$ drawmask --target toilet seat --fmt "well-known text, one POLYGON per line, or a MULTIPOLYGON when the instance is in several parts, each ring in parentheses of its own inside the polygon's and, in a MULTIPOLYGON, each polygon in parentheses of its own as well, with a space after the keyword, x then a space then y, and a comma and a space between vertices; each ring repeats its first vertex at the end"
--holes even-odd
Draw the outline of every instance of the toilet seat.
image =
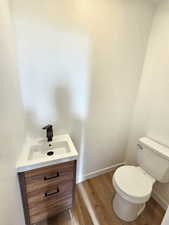
POLYGON ((123 166, 119 168, 118 168, 114 174, 113 179, 113 184, 116 191, 125 199, 133 203, 144 203, 149 200, 149 199, 151 195, 153 184, 155 183, 155 179, 145 172, 142 168, 133 166, 123 166))

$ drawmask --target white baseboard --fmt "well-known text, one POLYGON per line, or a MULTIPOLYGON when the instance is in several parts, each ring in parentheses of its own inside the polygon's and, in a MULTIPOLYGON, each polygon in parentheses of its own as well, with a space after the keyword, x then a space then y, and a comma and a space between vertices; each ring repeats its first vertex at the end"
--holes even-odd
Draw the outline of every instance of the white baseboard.
POLYGON ((166 200, 167 199, 165 199, 158 193, 154 190, 152 194, 153 199, 158 202, 159 205, 165 210, 168 208, 169 204, 166 200))
POLYGON ((91 172, 83 175, 81 177, 77 177, 77 181, 76 182, 77 184, 82 182, 84 181, 92 178, 106 173, 116 169, 116 168, 125 164, 123 161, 122 163, 120 163, 107 167, 97 170, 91 172))

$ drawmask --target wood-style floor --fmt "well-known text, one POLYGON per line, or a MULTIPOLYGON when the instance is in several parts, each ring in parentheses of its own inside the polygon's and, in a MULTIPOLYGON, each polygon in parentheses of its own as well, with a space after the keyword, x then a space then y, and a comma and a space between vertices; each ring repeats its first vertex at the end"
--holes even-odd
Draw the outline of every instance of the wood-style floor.
POLYGON ((139 217, 136 221, 128 223, 121 220, 114 214, 112 207, 112 200, 115 192, 112 186, 112 178, 113 172, 111 172, 88 180, 82 183, 77 185, 76 189, 76 193, 75 204, 74 208, 70 210, 60 214, 53 218, 48 221, 42 223, 39 225, 130 225, 160 225, 164 214, 164 210, 160 207, 158 203, 152 199, 148 202, 146 207, 143 213, 139 217))

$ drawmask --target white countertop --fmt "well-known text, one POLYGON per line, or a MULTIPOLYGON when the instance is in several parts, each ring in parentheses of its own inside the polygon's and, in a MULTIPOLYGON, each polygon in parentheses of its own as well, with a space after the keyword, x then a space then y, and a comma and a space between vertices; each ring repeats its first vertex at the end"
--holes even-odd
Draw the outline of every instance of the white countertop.
POLYGON ((42 157, 43 158, 38 157, 33 159, 29 159, 30 151, 31 151, 31 147, 35 145, 41 141, 43 139, 37 139, 27 138, 20 156, 19 159, 16 164, 16 171, 18 172, 22 172, 34 169, 61 163, 70 161, 75 160, 78 158, 78 153, 69 135, 67 134, 63 135, 55 136, 53 139, 53 141, 59 142, 63 142, 63 141, 67 143, 70 150, 71 151, 61 154, 55 154, 49 157, 50 156, 42 157))

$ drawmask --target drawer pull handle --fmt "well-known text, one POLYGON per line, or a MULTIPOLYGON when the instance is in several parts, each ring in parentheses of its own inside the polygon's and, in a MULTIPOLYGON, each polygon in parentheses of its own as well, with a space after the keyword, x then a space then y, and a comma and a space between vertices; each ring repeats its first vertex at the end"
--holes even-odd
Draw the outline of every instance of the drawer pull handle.
POLYGON ((53 176, 46 176, 45 175, 44 180, 48 180, 56 178, 60 176, 58 171, 57 174, 53 176))
POLYGON ((52 192, 46 192, 44 195, 46 198, 57 194, 60 192, 58 187, 57 190, 58 191, 52 192))

